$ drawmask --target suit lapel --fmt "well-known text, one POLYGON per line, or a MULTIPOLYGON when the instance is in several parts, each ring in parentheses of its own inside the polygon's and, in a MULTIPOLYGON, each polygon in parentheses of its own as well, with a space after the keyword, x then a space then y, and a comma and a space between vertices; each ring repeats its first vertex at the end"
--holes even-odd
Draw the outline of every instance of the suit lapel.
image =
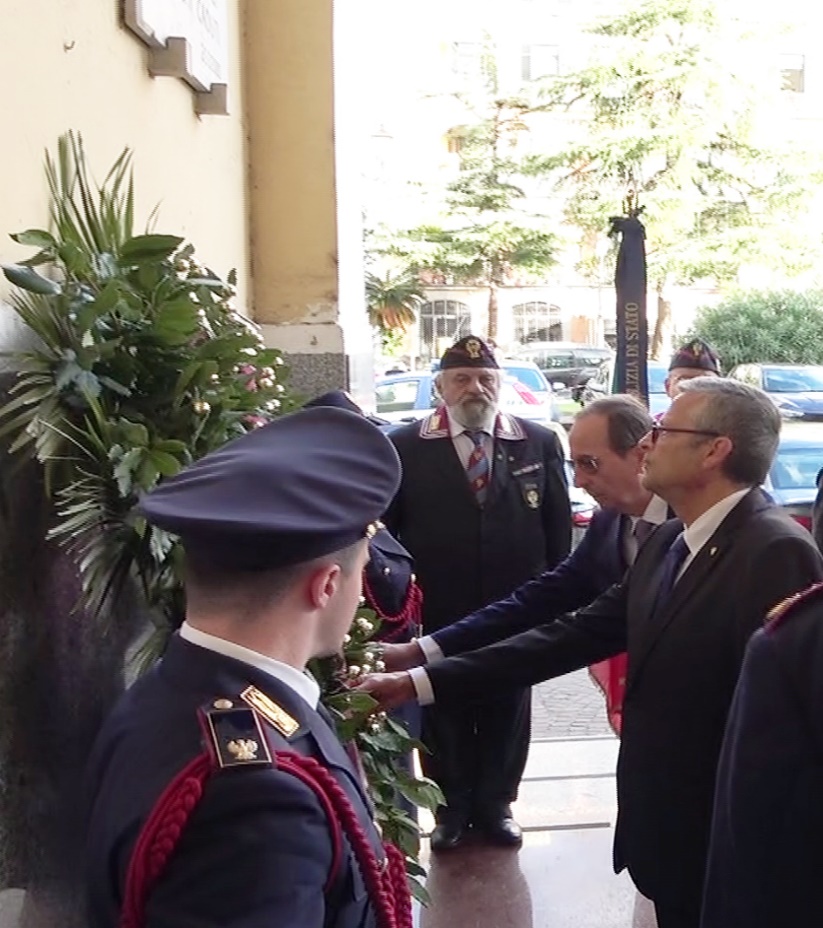
POLYGON ((654 564, 649 572, 645 566, 642 581, 644 594, 639 607, 639 628, 632 656, 629 686, 635 680, 640 669, 664 633, 689 607, 700 590, 730 550, 735 537, 751 514, 771 504, 760 491, 754 489, 738 503, 703 546, 676 583, 667 601, 658 611, 654 609, 662 572, 662 565, 666 552, 679 532, 681 526, 674 520, 658 533, 660 537, 655 547, 654 564), (645 583, 649 576, 653 578, 650 583, 645 583))

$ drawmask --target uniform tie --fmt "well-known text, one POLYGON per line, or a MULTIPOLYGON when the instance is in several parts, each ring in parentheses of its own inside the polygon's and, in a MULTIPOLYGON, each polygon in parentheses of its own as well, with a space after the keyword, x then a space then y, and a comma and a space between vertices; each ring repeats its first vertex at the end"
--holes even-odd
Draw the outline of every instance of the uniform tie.
POLYGON ((490 463, 485 447, 485 433, 481 430, 466 430, 466 434, 471 438, 474 446, 467 465, 467 475, 472 489, 478 502, 482 506, 486 499, 490 477, 490 463))
POLYGON ((683 533, 681 532, 670 547, 663 561, 660 582, 655 603, 655 612, 660 611, 673 590, 679 572, 689 552, 688 546, 683 533))

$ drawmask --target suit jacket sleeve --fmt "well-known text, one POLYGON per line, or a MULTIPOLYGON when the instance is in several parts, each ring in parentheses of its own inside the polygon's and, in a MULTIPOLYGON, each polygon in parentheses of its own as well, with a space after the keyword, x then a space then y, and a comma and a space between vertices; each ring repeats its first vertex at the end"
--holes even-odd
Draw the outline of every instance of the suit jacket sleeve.
POLYGON ((427 668, 437 702, 483 698, 499 687, 510 688, 529 686, 566 673, 622 652, 626 647, 626 587, 616 583, 585 610, 515 636, 497 644, 437 662, 427 668))
POLYGON ((549 432, 545 439, 543 459, 545 475, 545 490, 542 507, 543 532, 545 540, 546 565, 550 568, 558 564, 568 555, 571 545, 571 513, 563 455, 559 440, 554 433, 549 432))
POLYGON ((806 721, 802 717, 792 683, 776 652, 772 634, 761 629, 749 642, 729 718, 719 766, 701 928, 729 928, 734 925, 749 928, 771 928, 782 923, 781 911, 789 901, 778 888, 783 851, 804 853, 800 848, 785 848, 785 834, 790 834, 793 815, 807 816, 810 808, 797 808, 803 789, 803 770, 812 771, 818 769, 806 721))
POLYGON ((604 580, 604 568, 598 547, 604 543, 604 513, 599 513, 576 549, 557 568, 523 584, 507 598, 491 604, 461 620, 434 633, 432 637, 446 656, 484 647, 550 621, 560 614, 578 609, 589 604, 617 578, 612 575, 604 580))

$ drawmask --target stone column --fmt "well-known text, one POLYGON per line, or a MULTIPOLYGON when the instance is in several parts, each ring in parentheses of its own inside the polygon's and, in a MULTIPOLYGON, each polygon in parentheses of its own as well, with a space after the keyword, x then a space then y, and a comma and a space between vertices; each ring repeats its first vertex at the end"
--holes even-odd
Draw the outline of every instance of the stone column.
POLYGON ((348 388, 362 404, 373 404, 373 341, 365 310, 357 144, 359 119, 356 104, 357 69, 352 18, 357 11, 333 0, 250 0, 245 6, 245 64, 253 318, 262 326, 267 343, 286 351, 291 369, 290 386, 307 397, 333 387, 348 388))

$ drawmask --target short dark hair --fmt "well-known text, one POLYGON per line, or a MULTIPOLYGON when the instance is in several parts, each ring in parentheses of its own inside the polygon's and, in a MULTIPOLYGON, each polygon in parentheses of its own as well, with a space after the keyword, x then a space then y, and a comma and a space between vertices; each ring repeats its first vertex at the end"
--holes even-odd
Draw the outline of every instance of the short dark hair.
POLYGON ((648 410, 635 396, 628 394, 617 394, 597 399, 585 406, 577 415, 577 419, 591 415, 599 415, 607 420, 608 438, 610 449, 618 454, 623 455, 636 446, 651 429, 653 425, 653 420, 648 410))
POLYGON ((774 403, 767 394, 758 388, 735 380, 709 376, 696 378, 680 383, 681 392, 706 395, 706 403, 695 418, 695 426, 729 438, 732 443, 732 450, 723 463, 722 473, 730 480, 744 486, 758 486, 763 483, 771 467, 778 447, 781 424, 781 417, 774 403))
POLYGON ((344 575, 349 576, 356 565, 360 541, 345 548, 306 562, 264 570, 238 570, 190 556, 186 557, 186 599, 193 603, 207 602, 213 604, 220 602, 244 609, 249 612, 265 603, 275 602, 283 596, 301 576, 313 569, 328 564, 337 564, 344 575))

